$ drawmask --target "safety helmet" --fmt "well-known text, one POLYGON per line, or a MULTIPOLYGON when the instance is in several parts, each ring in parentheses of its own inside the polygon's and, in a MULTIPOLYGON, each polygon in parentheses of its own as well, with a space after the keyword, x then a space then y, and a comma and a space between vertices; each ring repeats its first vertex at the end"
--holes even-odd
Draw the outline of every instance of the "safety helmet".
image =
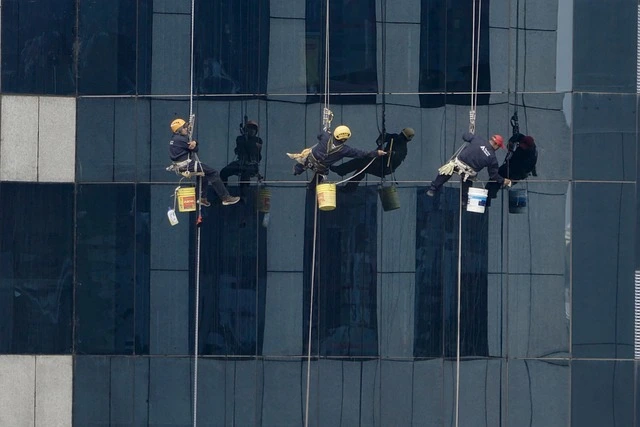
POLYGON ((414 137, 415 133, 414 129, 410 128, 405 128, 402 130, 402 134, 406 137, 406 139, 410 141, 414 137))
POLYGON ((350 129, 346 126, 344 125, 340 125, 334 130, 333 135, 335 139, 345 141, 350 138, 351 134, 351 133, 350 129))
POLYGON ((186 123, 184 119, 179 118, 172 121, 170 127, 173 133, 177 133, 186 123))
POLYGON ((245 127, 254 127, 256 131, 257 132, 259 128, 258 124, 256 121, 252 120, 248 120, 245 125, 245 127))
POLYGON ((504 148, 503 139, 502 135, 496 134, 491 137, 494 141, 500 148, 504 148))

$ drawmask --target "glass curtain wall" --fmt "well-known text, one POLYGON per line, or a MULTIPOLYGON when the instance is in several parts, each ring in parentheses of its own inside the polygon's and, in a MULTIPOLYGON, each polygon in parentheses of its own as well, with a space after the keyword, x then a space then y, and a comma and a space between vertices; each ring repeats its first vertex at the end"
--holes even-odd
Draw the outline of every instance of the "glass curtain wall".
POLYGON ((636 67, 637 2, 622 0, 600 5, 584 0, 574 2, 417 0, 196 1, 192 12, 190 1, 50 1, 4 0, 1 12, 1 94, 18 102, 3 102, 0 147, 0 268, 0 353, 10 355, 73 355, 73 425, 266 425, 408 425, 567 426, 637 425, 634 346, 634 312, 638 192, 636 67), (73 156, 58 161, 75 172, 70 182, 48 182, 40 173, 46 151, 39 135, 51 118, 36 108, 35 120, 24 119, 32 98, 72 97, 76 109, 73 156), (168 172, 172 120, 192 116, 198 159, 213 171, 201 179, 168 172), (460 156, 479 172, 465 182, 456 174, 432 195, 427 193, 443 165, 476 146, 476 158, 460 156), (15 137, 35 154, 33 179, 23 179, 10 157, 15 137), (182 211, 180 188, 207 195, 213 206, 182 211), (331 139, 327 149, 336 160, 317 175, 317 158, 307 154, 324 137, 331 139), (475 114, 475 137, 502 136, 504 148, 463 141, 475 114), (223 206, 217 178, 221 173, 226 191, 242 198, 236 205, 223 206), (343 146, 331 133, 341 124, 352 134, 343 146), (512 187, 496 186, 494 172, 513 180, 512 187), (322 111, 326 101, 333 118, 325 131, 322 111), (477 202, 468 187, 489 192, 477 202))

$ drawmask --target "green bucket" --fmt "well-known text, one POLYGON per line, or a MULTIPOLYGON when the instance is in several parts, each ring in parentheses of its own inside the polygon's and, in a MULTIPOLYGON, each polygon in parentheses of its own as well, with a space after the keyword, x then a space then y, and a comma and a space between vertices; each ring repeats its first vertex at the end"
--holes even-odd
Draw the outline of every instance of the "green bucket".
POLYGON ((384 186, 380 187, 378 191, 379 195, 382 205, 384 212, 394 210, 400 208, 400 204, 396 186, 392 185, 386 187, 384 186))

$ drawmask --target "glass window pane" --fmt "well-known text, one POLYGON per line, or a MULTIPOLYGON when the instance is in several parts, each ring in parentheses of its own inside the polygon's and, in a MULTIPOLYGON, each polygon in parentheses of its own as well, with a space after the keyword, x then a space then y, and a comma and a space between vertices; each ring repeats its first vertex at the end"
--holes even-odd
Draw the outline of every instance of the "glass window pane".
POLYGON ((82 94, 132 94, 136 92, 136 56, 137 42, 136 38, 137 8, 137 2, 128 0, 115 0, 107 2, 80 2, 79 13, 78 91, 82 94))
POLYGON ((194 46, 196 82, 195 92, 201 94, 266 94, 268 68, 270 21, 268 0, 226 0, 217 2, 207 1, 196 2, 195 19, 195 35, 194 46))
POLYGON ((28 0, 3 0, 1 9, 2 23, 2 93, 22 93, 67 95, 75 93, 74 43, 76 19, 76 2, 65 0, 34 1, 28 0))
POLYGON ((0 280, 0 338, 0 354, 67 354, 71 352, 73 285, 73 184, 2 183, 0 194, 0 280))
POLYGON ((338 193, 336 202, 339 209, 332 211, 322 211, 318 213, 317 233, 314 232, 315 190, 307 191, 305 233, 304 250, 304 284, 305 294, 303 302, 304 316, 304 349, 307 349, 309 309, 312 271, 314 275, 314 294, 312 338, 312 353, 327 356, 373 356, 378 354, 377 287, 377 242, 375 238, 377 230, 377 194, 372 187, 359 187, 355 193, 338 193), (316 235, 315 266, 312 266, 314 237, 316 235))
MULTIPOLYGON (((427 357, 455 356, 457 347, 457 297, 459 193, 457 188, 445 186, 435 199, 426 195, 424 189, 418 190, 416 226, 416 283, 414 337, 414 357, 427 357)), ((461 355, 488 356, 487 329, 488 256, 488 215, 464 211, 462 219, 462 265, 461 282, 463 286, 461 297, 461 331, 464 335, 461 340, 461 355)))
POLYGON ((148 190, 141 192, 140 199, 136 197, 136 188, 131 185, 84 185, 79 188, 77 204, 77 235, 76 346, 78 352, 92 354, 133 354, 135 348, 144 352, 147 346, 143 323, 136 325, 135 319, 144 322, 144 317, 133 309, 145 311, 148 283, 148 267, 142 264, 148 256, 149 231, 148 226, 148 190), (136 287, 137 278, 141 279, 140 288, 136 287), (137 334, 142 342, 136 343, 137 334))
MULTIPOLYGON (((356 2, 345 0, 332 1, 329 11, 330 15, 329 34, 329 88, 330 92, 351 93, 377 93, 377 38, 375 8, 375 0, 368 0, 356 2)), ((319 94, 325 92, 325 72, 326 6, 325 1, 315 0, 306 0, 306 52, 307 74, 307 94, 319 94)), ((332 103, 348 103, 375 102, 375 97, 352 96, 334 97, 332 103)))
MULTIPOLYGON (((264 336, 264 309, 266 290, 266 244, 267 228, 262 225, 263 213, 256 212, 256 192, 249 192, 240 204, 229 207, 217 203, 206 209, 201 227, 200 290, 200 339, 199 346, 201 354, 222 355, 258 355, 262 353, 262 340, 264 336)), ((234 194, 238 188, 231 187, 230 192, 234 194)))
MULTIPOLYGON (((421 19, 420 92, 469 92, 471 88, 472 73, 473 11, 473 2, 454 0, 447 2, 439 0, 421 0, 421 19)), ((480 31, 481 36, 478 57, 477 91, 482 92, 491 91, 489 20, 490 7, 485 5, 481 9, 480 31)), ((469 105, 471 100, 468 94, 444 94, 436 96, 421 95, 421 107, 439 107, 445 104, 469 105)), ((477 101, 478 105, 488 104, 489 94, 479 94, 477 101)))

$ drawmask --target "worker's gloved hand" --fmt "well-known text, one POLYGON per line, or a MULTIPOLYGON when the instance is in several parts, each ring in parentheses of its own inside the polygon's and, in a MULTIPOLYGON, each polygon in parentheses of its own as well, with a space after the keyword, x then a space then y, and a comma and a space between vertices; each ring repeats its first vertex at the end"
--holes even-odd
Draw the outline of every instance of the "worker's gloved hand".
POLYGON ((503 187, 511 187, 512 185, 512 181, 510 179, 506 178, 505 178, 503 183, 503 187))

